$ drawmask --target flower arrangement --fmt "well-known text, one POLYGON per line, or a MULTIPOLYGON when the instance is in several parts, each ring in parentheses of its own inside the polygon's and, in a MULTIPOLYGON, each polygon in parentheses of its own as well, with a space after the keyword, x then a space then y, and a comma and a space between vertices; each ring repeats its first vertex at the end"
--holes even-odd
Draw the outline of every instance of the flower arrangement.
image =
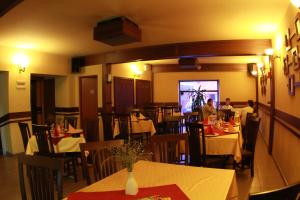
POLYGON ((127 168, 128 172, 132 172, 134 163, 138 160, 145 158, 144 147, 142 143, 137 141, 128 141, 128 143, 120 147, 115 147, 112 151, 112 155, 118 160, 122 163, 122 166, 127 168))
POLYGON ((205 94, 206 90, 205 89, 201 90, 201 86, 199 86, 198 90, 193 90, 193 91, 190 96, 191 98, 192 96, 192 109, 193 111, 197 111, 202 108, 202 107, 205 103, 205 94))

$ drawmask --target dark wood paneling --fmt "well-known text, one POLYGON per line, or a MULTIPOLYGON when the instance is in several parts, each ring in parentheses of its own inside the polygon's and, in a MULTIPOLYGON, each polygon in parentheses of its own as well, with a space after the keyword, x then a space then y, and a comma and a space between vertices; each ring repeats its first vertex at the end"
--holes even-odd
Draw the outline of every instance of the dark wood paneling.
POLYGON ((114 101, 115 113, 120 114, 126 113, 128 112, 128 108, 132 107, 133 109, 134 105, 134 79, 124 78, 118 77, 114 77, 114 101))
POLYGON ((0 17, 2 17, 4 15, 16 6, 24 0, 1 0, 0 3, 0 17))
POLYGON ((181 56, 191 56, 191 55, 199 57, 226 56, 239 56, 256 55, 260 55, 264 54, 264 50, 272 47, 271 40, 269 39, 263 39, 253 40, 232 40, 210 41, 206 41, 183 43, 177 43, 136 48, 121 50, 105 53, 99 54, 89 55, 85 57, 87 65, 103 64, 108 63, 121 63, 139 60, 152 60, 172 58, 177 58, 181 56))
POLYGON ((151 81, 145 80, 136 80, 136 107, 139 108, 143 108, 145 106, 150 104, 151 102, 151 81))
POLYGON ((108 77, 111 73, 111 65, 109 64, 103 64, 102 67, 102 97, 103 111, 106 112, 112 112, 112 93, 111 95, 112 85, 111 81, 112 80, 108 81, 108 77))
POLYGON ((229 64, 211 63, 204 63, 199 65, 202 67, 198 69, 196 67, 187 69, 177 64, 167 64, 157 65, 153 65, 153 73, 166 72, 199 72, 218 71, 247 71, 247 64, 229 64))
POLYGON ((72 113, 78 113, 79 111, 79 107, 56 107, 55 110, 55 112, 72 113))

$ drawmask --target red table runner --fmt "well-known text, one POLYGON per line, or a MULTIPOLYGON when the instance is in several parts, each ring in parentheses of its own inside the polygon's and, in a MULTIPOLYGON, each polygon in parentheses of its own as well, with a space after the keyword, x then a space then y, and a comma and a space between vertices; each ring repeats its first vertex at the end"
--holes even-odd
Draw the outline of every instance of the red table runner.
POLYGON ((189 199, 176 184, 171 184, 173 185, 167 185, 154 187, 144 188, 139 188, 139 191, 137 195, 133 196, 125 195, 125 191, 123 190, 114 191, 98 192, 79 192, 73 193, 68 196, 68 200, 100 200, 98 199, 105 200, 136 200, 141 198, 146 197, 157 195, 159 195, 162 197, 169 197, 173 200, 189 200, 189 199))

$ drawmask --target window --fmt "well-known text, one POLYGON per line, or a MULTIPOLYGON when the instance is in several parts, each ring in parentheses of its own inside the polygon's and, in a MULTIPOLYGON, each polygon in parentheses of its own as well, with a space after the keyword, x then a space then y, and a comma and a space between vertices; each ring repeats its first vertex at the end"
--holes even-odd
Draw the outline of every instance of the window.
POLYGON ((179 81, 179 102, 182 107, 182 112, 191 112, 192 110, 192 99, 191 94, 200 87, 201 87, 201 90, 206 90, 205 95, 205 100, 206 102, 209 98, 213 99, 215 108, 218 104, 219 100, 219 81, 217 80, 194 80, 192 81, 179 81))

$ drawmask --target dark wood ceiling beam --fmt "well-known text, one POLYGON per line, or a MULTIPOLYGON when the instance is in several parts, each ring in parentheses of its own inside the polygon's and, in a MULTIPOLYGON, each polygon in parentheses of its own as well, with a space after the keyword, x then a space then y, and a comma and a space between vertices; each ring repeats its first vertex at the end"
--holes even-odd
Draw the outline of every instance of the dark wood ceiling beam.
POLYGON ((144 47, 121 50, 105 53, 85 56, 86 64, 91 65, 106 63, 112 63, 110 64, 130 62, 140 60, 157 60, 162 59, 177 58, 181 56, 211 57, 216 56, 240 56, 259 55, 263 55, 265 49, 273 47, 270 39, 252 39, 250 40, 230 40, 208 41, 197 42, 179 43, 144 47))
POLYGON ((4 15, 17 5, 23 1, 24 0, 1 0, 0 3, 0 17, 2 17, 4 15))
POLYGON ((199 64, 201 67, 201 69, 197 69, 196 66, 192 69, 185 69, 181 66, 177 64, 170 64, 156 65, 152 65, 152 71, 153 73, 170 72, 213 72, 219 72, 224 71, 222 72, 229 71, 247 71, 247 64, 233 64, 207 63, 208 64, 202 63, 204 64, 199 64))

